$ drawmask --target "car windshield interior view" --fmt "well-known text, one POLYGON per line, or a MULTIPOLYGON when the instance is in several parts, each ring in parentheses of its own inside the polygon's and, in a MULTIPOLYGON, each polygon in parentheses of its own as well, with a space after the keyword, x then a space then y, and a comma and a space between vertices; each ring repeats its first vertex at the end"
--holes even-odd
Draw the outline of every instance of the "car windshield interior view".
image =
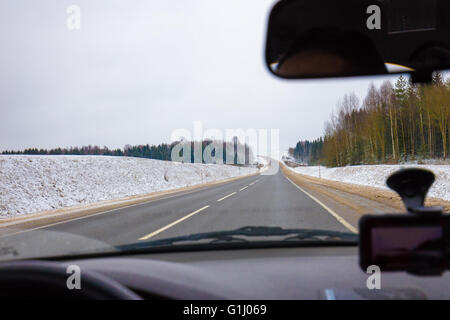
MULTIPOLYGON (((1 0, 0 5, 0 267, 0 300, 158 300, 150 306, 168 319, 287 319, 281 313, 298 314, 301 300, 450 300, 450 33, 450 0, 192 0, 186 1, 122 0, 1 0)), ((314 311, 327 308, 310 305, 314 311)))

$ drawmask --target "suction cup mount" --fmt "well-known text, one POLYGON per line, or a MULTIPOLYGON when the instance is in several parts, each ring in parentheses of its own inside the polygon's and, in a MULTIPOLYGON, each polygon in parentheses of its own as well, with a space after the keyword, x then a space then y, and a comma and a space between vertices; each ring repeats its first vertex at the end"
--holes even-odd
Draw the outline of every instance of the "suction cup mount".
POLYGON ((428 170, 417 168, 409 168, 407 169, 402 169, 395 172, 388 178, 386 182, 388 186, 399 194, 406 208, 409 213, 443 213, 443 207, 425 207, 424 203, 427 192, 435 180, 434 174, 428 170))

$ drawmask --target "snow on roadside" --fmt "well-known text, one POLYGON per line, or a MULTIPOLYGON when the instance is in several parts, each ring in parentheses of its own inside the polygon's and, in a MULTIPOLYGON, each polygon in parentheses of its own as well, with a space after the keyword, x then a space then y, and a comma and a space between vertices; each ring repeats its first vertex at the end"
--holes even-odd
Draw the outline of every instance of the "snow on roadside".
POLYGON ((268 166, 269 162, 267 157, 265 156, 256 156, 255 158, 255 162, 258 164, 262 165, 264 167, 268 166))
MULTIPOLYGON (((320 177, 326 179, 343 182, 367 186, 389 189, 385 183, 387 177, 395 171, 403 168, 416 167, 431 170, 435 175, 436 179, 429 192, 428 196, 442 199, 450 201, 450 165, 358 165, 356 166, 352 166, 329 168, 321 166, 320 169, 320 177)), ((319 177, 319 166, 306 166, 302 167, 290 168, 290 169, 302 174, 317 177, 319 177)))
POLYGON ((242 168, 226 165, 204 164, 184 164, 174 162, 128 157, 92 156, 68 156, 0 155, 0 218, 22 215, 36 212, 118 198, 205 183, 257 172, 255 168, 242 168))

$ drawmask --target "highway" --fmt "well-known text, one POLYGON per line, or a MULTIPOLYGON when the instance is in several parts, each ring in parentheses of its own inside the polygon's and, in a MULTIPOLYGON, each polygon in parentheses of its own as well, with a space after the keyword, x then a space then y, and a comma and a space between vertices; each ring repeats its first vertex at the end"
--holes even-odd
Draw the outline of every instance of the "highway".
POLYGON ((67 252, 67 244, 75 251, 83 251, 84 244, 74 241, 80 238, 94 240, 113 246, 190 234, 213 231, 230 230, 246 226, 279 226, 285 228, 310 228, 343 231, 351 231, 318 201, 313 199, 289 181, 279 169, 276 175, 259 175, 247 177, 207 188, 179 193, 145 203, 112 210, 106 212, 22 232, 0 239, 0 245, 6 246, 5 240, 10 245, 23 244, 22 251, 26 248, 33 250, 58 248, 50 252, 67 252), (65 237, 55 239, 48 234, 69 235, 76 236, 75 240, 65 237), (38 248, 31 249, 35 243, 38 248))

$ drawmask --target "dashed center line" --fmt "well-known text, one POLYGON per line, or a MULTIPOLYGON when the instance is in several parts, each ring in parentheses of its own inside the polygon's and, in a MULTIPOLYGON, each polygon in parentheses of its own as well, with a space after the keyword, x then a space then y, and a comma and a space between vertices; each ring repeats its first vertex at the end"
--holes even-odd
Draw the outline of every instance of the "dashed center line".
POLYGON ((235 192, 232 193, 217 200, 217 202, 219 202, 237 193, 235 192))
POLYGON ((149 234, 138 239, 139 240, 146 240, 170 228, 177 224, 202 211, 208 208, 210 206, 208 205, 205 206, 179 219, 155 231, 149 234))
MULTIPOLYGON (((179 219, 155 231, 138 239, 139 240, 146 240, 157 235, 158 234, 172 227, 177 224, 202 211, 211 206, 207 205, 203 207, 179 219)), ((238 192, 233 192, 217 200, 217 202, 221 202, 223 200, 236 194, 238 192)), ((243 187, 238 190, 242 191, 246 189, 256 183, 259 179, 258 179, 248 185, 243 187)))

